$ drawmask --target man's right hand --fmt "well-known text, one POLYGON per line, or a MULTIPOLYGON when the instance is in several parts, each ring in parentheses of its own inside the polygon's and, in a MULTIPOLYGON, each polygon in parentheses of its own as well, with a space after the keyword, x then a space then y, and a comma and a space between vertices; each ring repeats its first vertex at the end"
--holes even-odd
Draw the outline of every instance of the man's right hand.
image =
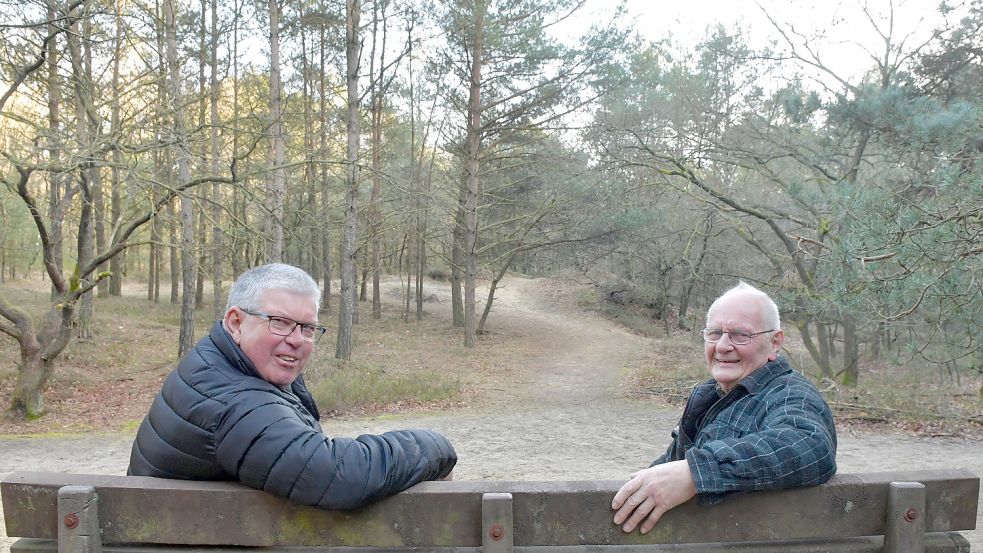
POLYGON ((688 464, 684 459, 654 466, 633 474, 631 478, 616 494, 612 502, 612 509, 617 511, 614 517, 615 524, 623 525, 623 531, 630 532, 641 524, 640 533, 644 534, 652 530, 663 514, 669 510, 687 501, 696 495, 696 488, 688 464))

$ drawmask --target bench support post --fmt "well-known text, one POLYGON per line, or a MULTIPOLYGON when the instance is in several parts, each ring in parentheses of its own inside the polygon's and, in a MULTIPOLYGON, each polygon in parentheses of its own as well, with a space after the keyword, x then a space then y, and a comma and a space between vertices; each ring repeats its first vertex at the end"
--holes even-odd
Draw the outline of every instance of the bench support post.
POLYGON ((891 482, 889 486, 886 527, 883 552, 888 553, 923 553, 925 549, 925 486, 917 482, 891 482))
POLYGON ((98 497, 93 486, 63 486, 58 491, 58 553, 102 553, 102 544, 98 514, 98 497))
POLYGON ((512 493, 483 493, 482 498, 482 553, 513 553, 513 534, 514 533, 512 493))

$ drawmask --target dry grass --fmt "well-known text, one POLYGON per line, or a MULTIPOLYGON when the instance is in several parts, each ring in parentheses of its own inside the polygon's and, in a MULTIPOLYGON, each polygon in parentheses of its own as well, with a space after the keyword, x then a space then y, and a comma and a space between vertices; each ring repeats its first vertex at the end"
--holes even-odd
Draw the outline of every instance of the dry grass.
POLYGON ((983 436, 983 398, 980 394, 983 379, 978 374, 951 375, 938 368, 897 366, 887 363, 867 362, 861 366, 861 384, 853 389, 826 381, 822 383, 827 398, 840 420, 858 427, 893 427, 921 435, 942 436, 983 436))
MULTIPOLYGON (((93 338, 85 342, 72 341, 56 361, 53 374, 44 391, 47 415, 38 420, 28 422, 5 416, 0 419, 0 433, 9 434, 73 432, 97 429, 113 430, 125 427, 140 419, 146 411, 163 378, 169 371, 175 358, 178 330, 179 307, 166 302, 150 309, 146 300, 134 297, 97 299, 92 329, 93 338)), ((38 283, 8 283, 4 284, 4 295, 38 317, 46 311, 48 293, 36 290, 38 283)), ((0 340, 0 395, 5 403, 9 403, 16 377, 19 355, 16 343, 7 336, 0 340)))
MULTIPOLYGON (((355 329, 351 363, 333 359, 336 312, 322 317, 330 330, 314 352, 307 371, 308 381, 325 415, 339 416, 413 409, 441 409, 494 402, 500 390, 513 385, 521 363, 537 356, 542 338, 535 330, 513 325, 482 336, 475 350, 464 349, 460 330, 450 327, 445 306, 431 305, 427 311, 442 313, 404 322, 397 308, 383 303, 383 318, 373 321, 366 305, 361 303, 361 321, 355 329)), ((97 299, 92 341, 80 343, 74 340, 56 362, 53 376, 45 390, 47 416, 28 422, 0 416, 0 434, 32 434, 127 429, 139 424, 162 381, 175 364, 180 308, 166 301, 155 306, 147 302, 142 286, 133 283, 123 298, 97 299)), ((834 410, 840 427, 893 428, 925 435, 983 436, 983 398, 978 394, 983 380, 980 375, 947 375, 931 369, 869 363, 861 368, 861 385, 850 389, 827 381, 818 383, 834 410)), ((675 404, 683 402, 694 385, 706 378, 702 342, 694 332, 671 330, 666 337, 663 322, 650 323, 638 332, 654 336, 648 351, 631 369, 623 384, 626 395, 650 397, 675 404)), ((47 281, 33 280, 3 283, 4 296, 40 316, 47 304, 47 281)), ((0 397, 8 403, 16 376, 17 348, 15 341, 0 336, 0 397)), ((557 300, 564 294, 569 303, 590 304, 588 295, 574 287, 545 282, 538 285, 557 300)), ((806 366, 806 356, 795 348, 796 336, 791 335, 789 356, 797 369, 806 366)), ((202 336, 211 325, 209 305, 200 309, 196 335, 202 336)))
MULTIPOLYGON (((353 362, 341 362, 333 359, 336 312, 321 316, 331 329, 317 347, 308 368, 308 380, 325 414, 334 415, 413 409, 434 409, 471 404, 479 401, 476 391, 489 378, 507 378, 514 369, 511 361, 533 347, 525 338, 504 333, 483 336, 477 348, 467 351, 462 345, 461 331, 436 316, 404 322, 394 307, 383 304, 383 319, 373 321, 366 305, 361 303, 361 321, 354 329, 353 362)), ((125 289, 123 298, 96 299, 92 341, 81 343, 73 340, 55 363, 54 374, 44 390, 46 415, 35 421, 26 421, 0 416, 0 435, 68 433, 134 428, 143 417, 164 378, 175 365, 181 306, 170 304, 165 297, 157 306, 146 301, 143 287, 135 283, 125 289)), ((3 283, 3 294, 13 302, 40 317, 47 305, 47 283, 38 279, 3 283)), ((18 350, 14 340, 0 336, 0 397, 9 404, 17 370, 18 350)), ((211 307, 207 304, 199 310, 196 336, 203 336, 211 326, 211 307)))
MULTIPOLYGON (((840 426, 845 428, 896 429, 920 435, 943 436, 983 436, 983 377, 980 373, 950 374, 937 367, 922 365, 898 365, 880 361, 861 360, 860 385, 849 388, 818 376, 795 330, 787 329, 785 351, 795 369, 804 371, 825 395, 840 426)), ((653 338, 649 352, 631 369, 624 383, 625 393, 630 396, 651 397, 671 403, 683 403, 693 387, 708 378, 703 355, 703 343, 698 333, 675 330, 675 321, 653 320, 648 312, 631 303, 620 307, 600 300, 596 294, 587 293, 578 298, 582 308, 595 310, 643 335, 653 338)))
MULTIPOLYGON (((444 318, 428 315, 419 321, 413 316, 406 322, 396 308, 383 304, 383 317, 376 321, 363 312, 356 328, 351 362, 333 359, 333 343, 322 344, 308 365, 307 378, 313 394, 325 415, 341 415, 383 411, 389 412, 408 409, 438 409, 471 405, 484 399, 477 392, 491 378, 507 378, 516 372, 514 361, 531 346, 520 336, 509 333, 484 334, 474 350, 463 348, 462 329, 451 327, 444 318)), ((333 321, 324 340, 329 341, 336 335, 333 321)))

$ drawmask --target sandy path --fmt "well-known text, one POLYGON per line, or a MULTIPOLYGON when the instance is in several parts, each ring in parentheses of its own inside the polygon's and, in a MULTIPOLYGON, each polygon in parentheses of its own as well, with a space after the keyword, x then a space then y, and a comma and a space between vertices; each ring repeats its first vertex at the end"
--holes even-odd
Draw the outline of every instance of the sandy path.
MULTIPOLYGON (((434 414, 387 416, 323 422, 328 434, 346 436, 412 427, 432 428, 447 435, 458 450, 460 462, 455 472, 455 479, 546 480, 623 479, 663 451, 679 409, 619 397, 618 386, 624 366, 645 347, 645 341, 602 319, 549 302, 535 280, 513 279, 498 293, 495 311, 489 320, 490 330, 505 326, 542 338, 534 359, 522 359, 518 375, 494 391, 494 399, 485 407, 434 414)), ((841 431, 837 458, 840 472, 858 472, 923 468, 966 468, 983 475, 983 444, 964 440, 922 438, 885 434, 853 434, 841 431)), ((132 435, 91 435, 71 438, 23 439, 0 439, 0 477, 19 469, 107 474, 124 474, 132 435)), ((442 301, 427 306, 428 312, 447 310, 450 295, 438 285, 427 290, 435 293, 442 301)), ((976 551, 983 547, 983 531, 966 532, 976 551)), ((0 535, 0 553, 6 553, 8 542, 0 535)))

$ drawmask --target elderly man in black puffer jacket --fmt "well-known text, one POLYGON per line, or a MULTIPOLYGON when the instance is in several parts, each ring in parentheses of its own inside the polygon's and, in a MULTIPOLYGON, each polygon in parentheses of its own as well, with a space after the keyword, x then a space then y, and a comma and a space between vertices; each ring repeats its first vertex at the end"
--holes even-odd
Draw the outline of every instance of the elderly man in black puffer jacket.
POLYGON ((398 492, 425 480, 449 479, 457 459, 452 445, 442 435, 426 430, 393 431, 378 435, 364 435, 355 439, 329 438, 320 429, 318 409, 300 374, 317 340, 326 330, 316 323, 321 290, 306 272, 290 265, 270 264, 248 270, 232 285, 224 318, 186 354, 166 380, 139 429, 131 454, 128 474, 179 479, 236 481, 306 505, 339 510, 353 509, 398 492))

